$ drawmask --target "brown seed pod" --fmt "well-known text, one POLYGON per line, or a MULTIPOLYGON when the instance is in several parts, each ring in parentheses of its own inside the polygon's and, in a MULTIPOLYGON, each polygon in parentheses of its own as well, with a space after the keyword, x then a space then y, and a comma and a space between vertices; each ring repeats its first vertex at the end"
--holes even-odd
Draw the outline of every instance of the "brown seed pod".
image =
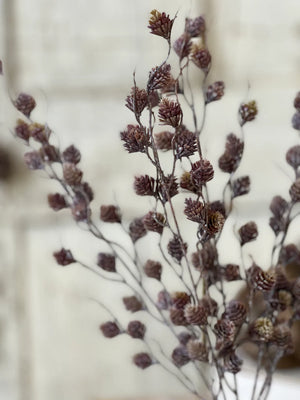
POLYGON ((146 331, 146 326, 142 323, 140 321, 134 320, 136 321, 130 321, 127 328, 127 333, 133 338, 139 339, 143 339, 146 331))
POLYGON ((176 177, 172 175, 167 175, 169 176, 164 177, 163 182, 159 182, 158 186, 158 190, 160 195, 161 200, 165 203, 171 198, 177 195, 178 193, 178 186, 177 179, 176 177))
POLYGON ((139 311, 143 309, 143 305, 141 301, 135 296, 130 296, 126 297, 123 297, 123 303, 126 309, 127 310, 132 312, 133 313, 139 311))
POLYGON ((167 310, 169 307, 171 303, 171 298, 169 294, 166 290, 163 290, 158 293, 158 298, 156 303, 159 309, 163 310, 167 310))
POLYGON ((142 196, 154 196, 155 194, 155 180, 154 178, 149 176, 150 175, 143 175, 139 176, 136 176, 134 180, 134 189, 136 194, 142 196))
POLYGON ((178 56, 180 61, 189 56, 190 53, 192 48, 192 44, 190 35, 186 33, 184 33, 174 42, 173 47, 173 48, 175 52, 178 56))
POLYGON ((135 86, 136 87, 132 87, 130 95, 127 96, 125 106, 135 114, 137 118, 139 118, 141 114, 146 107, 148 103, 148 98, 147 93, 145 89, 139 89, 139 88, 135 86))
POLYGON ((236 264, 227 264, 224 268, 224 276, 227 281, 233 281, 241 279, 240 273, 240 269, 238 265, 236 264))
POLYGON ((205 220, 205 211, 204 204, 196 200, 192 200, 191 198, 187 198, 186 200, 185 198, 185 206, 184 213, 190 221, 196 222, 200 224, 203 224, 205 220))
POLYGON ((65 266, 76 262, 70 250, 68 250, 64 248, 62 248, 62 249, 58 251, 53 253, 54 258, 55 257, 57 264, 62 265, 60 266, 65 266))
POLYGON ((238 327, 238 326, 242 325, 245 320, 246 320, 247 312, 245 305, 241 302, 237 300, 232 300, 226 305, 225 310, 224 314, 223 312, 222 318, 227 319, 228 319, 234 323, 234 325, 238 327))
POLYGON ((186 253, 187 249, 187 243, 182 243, 178 236, 174 236, 168 243, 167 248, 168 252, 176 261, 176 262, 180 263, 182 258, 186 253))
POLYGON ((245 124, 247 122, 254 120, 258 112, 257 106, 255 101, 251 101, 248 103, 242 103, 239 109, 240 119, 240 124, 241 126, 245 124))
POLYGON ((208 362, 208 350, 207 348, 200 340, 196 339, 190 339, 187 344, 186 347, 188 355, 191 360, 197 360, 203 362, 208 362))
POLYGON ((136 218, 130 223, 129 228, 129 234, 134 244, 137 240, 138 240, 146 235, 147 231, 145 228, 142 218, 136 218))
POLYGON ((199 16, 194 19, 186 18, 185 23, 185 32, 189 34, 192 37, 196 37, 200 36, 204 33, 206 28, 205 24, 205 20, 203 16, 199 16))
POLYGON ((81 182, 82 176, 83 174, 81 170, 77 168, 75 164, 67 162, 63 164, 63 173, 64 179, 67 184, 71 186, 76 186, 80 184, 81 182))
POLYGON ((175 136, 174 144, 175 150, 175 154, 177 159, 182 159, 183 157, 187 157, 191 156, 196 152, 197 148, 196 137, 194 133, 186 129, 181 129, 179 133, 175 136))
POLYGON ((141 127, 138 125, 128 125, 126 130, 121 132, 120 135, 121 140, 124 142, 124 148, 130 153, 138 152, 145 153, 146 149, 149 145, 149 140, 146 133, 145 129, 141 127))
POLYGON ((104 270, 108 272, 116 272, 116 263, 115 256, 111 254, 102 252, 97 254, 97 265, 104 270))
POLYGON ((215 331, 216 334, 218 338, 223 340, 230 341, 233 339, 235 332, 235 326, 234 322, 226 318, 221 318, 223 319, 218 320, 214 327, 215 331))
POLYGON ((192 164, 192 168, 190 172, 191 174, 191 178, 193 183, 197 188, 201 188, 201 186, 205 184, 209 181, 213 179, 214 175, 214 170, 212 165, 208 160, 202 159, 192 164))
POLYGON ((21 112, 27 117, 29 118, 31 113, 36 106, 36 103, 33 97, 32 96, 25 93, 20 93, 17 98, 17 99, 13 101, 13 103, 16 109, 21 112))
POLYGON ((286 156, 286 160, 288 164, 292 166, 296 171, 300 165, 300 145, 297 145, 292 147, 287 151, 286 156))
POLYGON ((48 144, 48 140, 50 136, 51 132, 49 128, 45 125, 44 125, 37 123, 33 123, 29 125, 29 128, 30 136, 36 141, 43 144, 48 144))
POLYGON ((49 194, 48 197, 48 203, 50 207, 51 208, 55 211, 59 211, 60 210, 68 207, 68 205, 66 201, 64 196, 58 193, 54 193, 56 194, 49 194))
POLYGON ((172 353, 172 359, 174 363, 177 367, 181 367, 187 364, 190 360, 187 350, 185 346, 179 346, 175 348, 172 353))
POLYGON ((210 52, 206 48, 195 45, 192 50, 192 60, 196 66, 202 70, 203 70, 203 72, 207 74, 210 68, 211 62, 211 57, 210 52))
POLYGON ((205 100, 206 104, 219 100, 223 97, 224 93, 225 86, 223 81, 217 81, 207 87, 205 95, 205 100))
POLYGON ((81 154, 79 150, 73 145, 69 145, 63 152, 62 155, 64 162, 72 163, 73 164, 77 164, 80 162, 81 158, 81 154))
POLYGON ((170 319, 173 324, 177 326, 187 326, 188 324, 184 314, 184 310, 173 307, 171 307, 170 310, 170 319))
POLYGON ((250 180, 249 176, 242 176, 242 177, 235 179, 232 183, 232 190, 233 196, 234 198, 240 196, 244 195, 249 193, 250 189, 250 180))
POLYGON ((149 367, 153 364, 153 361, 151 357, 148 353, 138 353, 133 357, 133 361, 136 366, 141 369, 145 369, 149 367))
POLYGON ((184 314, 186 319, 189 324, 202 326, 207 325, 207 317, 208 315, 206 307, 202 304, 195 305, 189 304, 187 304, 184 309, 184 314))
POLYGON ((147 86, 147 91, 150 92, 154 90, 156 90, 163 89, 169 85, 172 79, 171 72, 171 66, 168 64, 164 63, 163 65, 155 67, 150 71, 147 86))
POLYGON ((264 342, 270 342, 273 337, 274 329, 273 323, 272 322, 269 318, 265 317, 261 317, 257 319, 256 319, 250 327, 250 333, 253 337, 255 341, 256 340, 264 342))
POLYGON ((169 125, 175 128, 181 125, 183 114, 179 103, 176 101, 169 100, 167 97, 163 97, 159 105, 159 109, 158 114, 160 122, 164 125, 169 125))
POLYGON ((255 222, 252 221, 247 223, 240 228, 238 232, 239 233, 241 246, 256 239, 258 235, 258 233, 257 226, 255 222))
POLYGON ((155 261, 151 260, 147 260, 147 261, 144 267, 144 271, 145 273, 148 277, 156 279, 160 281, 161 277, 162 270, 162 266, 160 262, 155 261))
POLYGON ((274 288, 276 280, 274 274, 272 274, 263 270, 258 266, 254 264, 254 265, 247 270, 247 278, 251 286, 254 290, 257 290, 265 292, 270 292, 274 288))
POLYGON ((192 192, 195 193, 197 192, 197 189, 192 182, 191 176, 190 172, 187 171, 183 173, 180 178, 180 187, 184 189, 192 192))
POLYGON ((155 9, 151 11, 150 16, 148 28, 150 29, 150 33, 164 38, 169 41, 170 39, 174 18, 172 21, 169 17, 169 15, 167 15, 163 12, 164 13, 161 13, 155 9))
POLYGON ((236 353, 233 351, 232 351, 224 357, 224 370, 233 374, 237 374, 241 369, 241 366, 243 363, 242 359, 238 357, 236 353))
POLYGON ((100 208, 100 218, 103 222, 112 223, 120 223, 121 221, 121 217, 119 208, 113 205, 102 205, 100 208))
POLYGON ((184 309, 185 306, 190 303, 191 300, 190 295, 189 295, 185 292, 175 292, 171 294, 171 305, 177 309, 184 309))
POLYGON ((21 119, 19 119, 17 120, 17 124, 15 127, 14 131, 17 137, 18 137, 26 142, 28 142, 30 137, 30 133, 29 126, 26 122, 21 119))
POLYGON ((44 164, 39 152, 35 151, 31 151, 33 152, 28 152, 24 154, 24 159, 25 163, 30 170, 33 170, 44 169, 44 164))
POLYGON ((112 338, 120 334, 121 333, 119 328, 117 324, 115 322, 109 321, 105 323, 104 322, 101 326, 100 324, 100 329, 105 337, 108 338, 112 338))
POLYGON ((164 226, 165 226, 165 217, 161 213, 149 211, 143 218, 143 223, 146 229, 146 230, 159 233, 160 234, 162 234, 164 226))
POLYGON ((274 196, 272 200, 270 205, 270 209, 273 214, 277 219, 281 219, 287 210, 288 206, 288 205, 287 201, 280 196, 274 196))
POLYGON ((162 131, 162 132, 155 134, 155 141, 156 147, 160 150, 169 151, 167 150, 172 150, 172 141, 174 137, 174 134, 168 131, 162 131))

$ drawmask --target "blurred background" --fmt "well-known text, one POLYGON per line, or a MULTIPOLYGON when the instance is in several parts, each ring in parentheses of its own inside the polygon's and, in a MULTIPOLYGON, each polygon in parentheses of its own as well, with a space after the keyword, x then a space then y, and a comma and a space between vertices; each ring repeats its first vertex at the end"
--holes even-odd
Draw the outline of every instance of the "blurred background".
MULTIPOLYGON (((53 130, 62 148, 74 143, 80 148, 86 180, 92 184, 96 194, 95 207, 117 201, 127 218, 142 214, 149 204, 138 201, 132 189, 133 175, 146 171, 142 160, 125 152, 119 140, 119 132, 133 121, 131 113, 123 105, 132 85, 132 74, 135 69, 138 86, 145 84, 149 70, 163 60, 167 49, 163 39, 149 34, 147 27, 150 12, 154 7, 173 16, 178 11, 173 37, 177 38, 183 30, 185 17, 205 16, 207 24, 207 41, 213 60, 209 81, 225 80, 226 94, 223 100, 209 108, 203 139, 207 157, 215 162, 222 153, 227 133, 239 131, 236 116, 240 102, 255 98, 258 104, 260 114, 255 122, 246 127, 245 161, 241 166, 240 175, 250 174, 253 183, 251 194, 240 200, 237 215, 242 219, 253 219, 267 227, 269 201, 274 194, 288 194, 292 174, 285 162, 285 151, 300 141, 290 122, 293 112, 292 102, 300 86, 300 0, 273 1, 247 0, 72 0, 0 0, 0 56, 3 61, 4 76, 1 80, 0 106, 1 140, 0 202, 1 212, 0 239, 0 400, 96 400, 149 395, 172 395, 186 393, 177 381, 158 367, 142 372, 130 363, 133 353, 144 350, 142 345, 122 337, 109 341, 99 333, 99 324, 110 317, 90 298, 99 299, 105 295, 108 303, 121 307, 120 295, 114 295, 109 287, 78 267, 62 269, 55 264, 51 254, 62 246, 73 249, 89 260, 93 249, 96 255, 98 245, 84 232, 80 232, 68 214, 63 212, 58 215, 48 209, 46 195, 58 188, 40 172, 29 173, 23 165, 23 145, 15 141, 11 134, 17 114, 7 102, 8 96, 14 99, 21 91, 31 93, 39 104, 33 115, 36 120, 47 123, 53 130)), ((258 260, 264 267, 268 266, 270 251, 257 247, 258 260)), ((266 248, 273 243, 270 228, 261 228, 266 248)), ((197 89, 202 79, 196 77, 193 83, 197 89)), ((282 393, 279 378, 276 394, 282 393)), ((292 382, 294 374, 288 374, 292 382)))

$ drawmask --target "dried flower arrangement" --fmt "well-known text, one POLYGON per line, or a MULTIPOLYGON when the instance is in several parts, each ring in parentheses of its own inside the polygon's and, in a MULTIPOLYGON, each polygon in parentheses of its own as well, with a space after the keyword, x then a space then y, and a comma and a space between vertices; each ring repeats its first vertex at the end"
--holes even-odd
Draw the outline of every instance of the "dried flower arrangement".
MULTIPOLYGON (((78 167, 81 157, 80 151, 72 144, 63 151, 51 143, 51 130, 47 125, 34 122, 30 116, 37 103, 30 95, 21 93, 14 102, 15 108, 27 118, 18 119, 14 134, 32 148, 25 155, 25 162, 30 170, 43 170, 61 186, 63 193, 48 194, 48 204, 55 212, 68 207, 75 221, 85 226, 90 233, 108 246, 110 252, 99 252, 93 266, 81 262, 70 250, 63 248, 53 254, 57 262, 61 267, 77 263, 97 274, 103 279, 125 285, 131 290, 132 294, 122 299, 125 309, 134 316, 126 326, 103 304, 111 318, 99 326, 105 337, 110 338, 123 334, 144 341, 146 351, 133 355, 133 363, 142 370, 158 364, 175 376, 192 393, 201 399, 246 398, 238 391, 237 376, 243 365, 240 350, 245 343, 251 343, 257 348, 256 371, 250 400, 267 400, 275 368, 281 358, 293 352, 292 326, 300 317, 300 278, 290 278, 286 267, 293 262, 300 266, 300 249, 293 243, 286 243, 287 234, 299 213, 300 191, 300 145, 294 146, 287 151, 286 160, 295 173, 287 200, 278 195, 272 199, 270 225, 274 233, 274 243, 269 270, 264 270, 253 261, 250 266, 245 263, 242 252, 249 242, 259 239, 257 225, 253 220, 239 227, 233 240, 238 241, 241 253, 240 265, 233 263, 222 265, 219 255, 223 251, 219 243, 225 224, 232 212, 236 198, 250 192, 250 177, 237 175, 244 148, 244 126, 254 120, 258 112, 255 100, 241 104, 238 111, 240 130, 239 136, 231 133, 227 136, 224 153, 219 157, 218 167, 228 178, 223 190, 223 199, 210 202, 209 185, 215 174, 215 168, 204 156, 200 139, 205 120, 206 109, 224 96, 225 84, 221 81, 207 84, 212 60, 205 39, 206 30, 204 18, 186 19, 184 33, 171 45, 171 33, 175 18, 171 19, 166 13, 152 10, 149 22, 150 32, 165 39, 169 45, 166 60, 150 71, 146 88, 140 90, 135 81, 125 105, 134 115, 136 121, 121 132, 121 140, 128 153, 142 153, 155 170, 155 176, 141 175, 134 178, 134 190, 138 196, 148 196, 153 199, 153 206, 146 215, 136 218, 126 226, 118 206, 109 204, 100 206, 100 223, 95 222, 90 206, 93 199, 93 191, 89 183, 83 181, 83 171, 78 167), (162 325, 178 343, 169 354, 161 344, 150 340, 147 323, 140 322, 144 314, 155 322, 162 325), (203 106, 199 122, 199 111, 195 109, 194 95, 188 72, 193 64, 202 76, 203 106), (117 224, 130 236, 131 248, 127 248, 102 233, 101 224, 117 224), (151 256, 143 262, 138 246, 139 241, 156 240, 159 255, 157 259, 151 256), (239 281, 247 293, 245 301, 231 296, 226 287, 231 281, 239 281), (168 62, 172 48, 179 58, 179 67, 176 77, 168 62), (183 238, 181 224, 183 215, 194 232, 194 237, 183 238), (165 275, 166 270, 183 288, 179 291, 173 291, 165 275), (156 280, 159 288, 155 298, 147 288, 147 280, 156 280), (184 106, 192 116, 193 128, 184 125, 184 106), (185 199, 180 210, 174 204, 174 198, 180 194, 185 199), (161 159, 162 152, 170 153, 169 163, 165 168, 161 159), (260 310, 254 309, 254 302, 259 302, 260 310), (188 365, 197 373, 189 375, 188 365), (263 378, 259 386, 259 377, 263 378)), ((291 121, 294 128, 300 131, 300 91, 294 101, 295 113, 291 121)))

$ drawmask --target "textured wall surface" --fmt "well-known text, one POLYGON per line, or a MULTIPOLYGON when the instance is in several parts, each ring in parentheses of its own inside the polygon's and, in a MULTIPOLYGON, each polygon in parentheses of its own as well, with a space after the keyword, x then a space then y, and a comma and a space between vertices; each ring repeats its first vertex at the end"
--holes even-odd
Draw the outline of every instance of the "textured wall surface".
MULTIPOLYGON (((237 129, 236 112, 239 103, 245 99, 256 98, 260 111, 257 121, 247 128, 245 163, 241 165, 240 175, 251 172, 253 192, 238 204, 237 214, 242 220, 250 217, 266 223, 268 216, 268 200, 275 194, 288 193, 290 172, 284 161, 286 148, 300 141, 290 125, 293 98, 300 86, 300 41, 299 0, 274 1, 220 0, 187 1, 177 0, 72 0, 0 0, 0 56, 5 62, 5 79, 1 81, 0 106, 1 141, 14 156, 14 175, 11 180, 0 184, 0 205, 1 209, 0 248, 1 260, 0 281, 0 400, 92 400, 145 394, 165 394, 185 393, 179 383, 158 367, 142 373, 129 363, 132 355, 144 346, 122 336, 110 343, 99 334, 98 325, 109 317, 91 298, 98 299, 105 295, 108 303, 120 308, 121 287, 117 294, 91 274, 77 267, 62 269, 54 264, 51 253, 62 246, 74 249, 92 263, 92 254, 96 254, 99 245, 86 234, 78 229, 66 212, 55 216, 47 207, 46 194, 58 188, 40 173, 28 173, 22 165, 22 145, 15 142, 10 133, 16 114, 6 101, 8 93, 13 99, 20 90, 34 94, 38 104, 33 116, 42 122, 47 122, 55 132, 62 147, 76 142, 83 155, 82 165, 87 180, 92 183, 96 193, 95 212, 100 204, 118 201, 127 218, 143 213, 149 205, 146 201, 137 202, 132 189, 132 176, 147 170, 142 160, 128 155, 119 141, 119 133, 133 118, 123 104, 132 83, 132 74, 135 69, 138 83, 143 84, 150 69, 163 59, 166 49, 160 38, 149 35, 146 28, 149 12, 153 8, 164 9, 171 15, 179 11, 174 36, 182 29, 185 16, 205 13, 208 26, 208 44, 214 59, 211 80, 222 79, 226 82, 226 95, 222 103, 214 105, 209 111, 203 137, 207 157, 215 163, 223 148, 226 134, 237 129), (258 163, 263 167, 263 172, 256 168, 258 163)), ((267 267, 269 253, 256 248, 260 262, 267 267)), ((271 244, 270 231, 262 229, 267 245, 271 244)), ((195 77, 195 89, 200 81, 195 77)))

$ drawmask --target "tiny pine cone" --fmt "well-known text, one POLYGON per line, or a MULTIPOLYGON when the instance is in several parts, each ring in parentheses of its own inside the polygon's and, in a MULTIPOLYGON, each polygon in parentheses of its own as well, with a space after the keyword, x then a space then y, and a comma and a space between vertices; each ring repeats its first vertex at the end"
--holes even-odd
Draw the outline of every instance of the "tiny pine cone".
POLYGON ((177 236, 174 236, 168 243, 167 247, 169 255, 170 254, 179 264, 181 261, 182 257, 186 254, 187 248, 187 243, 183 243, 177 236))
POLYGON ((192 60, 196 66, 202 70, 203 70, 203 72, 207 74, 210 68, 211 62, 211 57, 210 52, 206 48, 195 45, 192 51, 192 60))
POLYGON ((207 87, 205 95, 205 100, 206 104, 210 103, 211 102, 219 100, 223 97, 224 93, 225 86, 223 81, 217 81, 207 87))
POLYGON ((205 32, 206 28, 205 24, 205 20, 203 16, 199 16, 194 19, 186 18, 185 23, 185 32, 189 34, 192 37, 198 37, 202 35, 205 32))
POLYGON ((134 180, 134 189, 136 194, 142 196, 154 196, 155 194, 155 180, 154 178, 149 176, 150 175, 143 175, 139 176, 136 176, 134 180))
POLYGON ((13 103, 16 109, 21 112, 27 117, 29 118, 31 113, 36 106, 36 103, 33 97, 32 96, 25 93, 20 93, 15 101, 13 101, 13 103))
POLYGON ((197 188, 201 188, 201 185, 207 184, 206 183, 214 178, 214 170, 212 165, 208 160, 202 159, 192 164, 192 168, 190 172, 191 174, 191 178, 193 183, 197 188))
POLYGON ((225 222, 225 219, 222 213, 218 211, 211 212, 210 209, 208 213, 207 224, 207 233, 212 236, 221 231, 225 222))
POLYGON ((137 240, 138 240, 146 235, 147 231, 145 228, 142 218, 136 218, 130 223, 129 228, 129 234, 134 244, 137 240))
POLYGON ((25 141, 28 142, 30 137, 29 125, 24 121, 22 119, 18 119, 17 122, 17 124, 14 129, 16 136, 25 141))
POLYGON ((208 362, 209 358, 208 350, 207 348, 200 340, 196 339, 190 339, 187 344, 186 346, 187 350, 187 352, 191 360, 197 360, 203 362, 208 362))
POLYGON ((177 367, 181 367, 187 364, 190 360, 186 347, 181 345, 175 348, 172 353, 172 359, 174 363, 177 367))
POLYGON ((63 164, 63 176, 67 184, 71 186, 76 186, 80 184, 81 182, 82 176, 83 174, 81 170, 77 168, 75 164, 67 162, 63 164))
POLYGON ((178 134, 176 134, 174 143, 175 147, 175 154, 177 159, 181 159, 184 157, 188 157, 193 155, 196 151, 197 150, 196 137, 194 133, 186 129, 182 129, 178 134))
POLYGON ((55 257, 57 264, 62 265, 60 266, 65 266, 76 262, 70 250, 68 250, 64 248, 62 248, 62 249, 58 251, 53 253, 54 258, 55 257))
POLYGON ((100 329, 105 337, 108 338, 112 338, 120 334, 120 330, 118 326, 115 322, 109 321, 100 325, 100 329))
POLYGON ((120 223, 121 221, 121 217, 119 208, 113 205, 102 205, 100 208, 100 218, 103 222, 112 223, 120 223))
POLYGON ((163 89, 169 85, 172 79, 171 72, 170 73, 171 67, 169 64, 164 63, 163 65, 154 68, 150 71, 148 80, 147 87, 148 92, 155 90, 163 89))
POLYGON ((59 211, 60 210, 68 207, 68 205, 66 201, 64 196, 58 193, 54 193, 56 194, 49 194, 48 197, 48 203, 50 207, 51 208, 55 211, 59 211))
POLYGON ((171 300, 172 306, 176 308, 177 309, 184 309, 185 306, 190 303, 191 300, 189 295, 185 292, 175 292, 171 294, 171 300))
POLYGON ((157 149, 165 151, 172 150, 172 139, 174 138, 174 134, 170 132, 166 131, 162 131, 162 132, 155 134, 155 142, 157 149))
POLYGON ((299 202, 300 200, 300 178, 298 178, 292 185, 290 188, 289 193, 291 198, 293 202, 299 202))
POLYGON ((222 172, 231 173, 235 172, 238 167, 239 163, 239 160, 238 160, 231 154, 229 152, 225 151, 220 157, 218 161, 218 165, 222 172))
POLYGON ((186 33, 183 33, 174 43, 173 48, 175 52, 178 56, 180 61, 189 56, 190 53, 192 48, 192 43, 190 39, 190 35, 186 33))
POLYGON ((73 145, 71 145, 65 149, 62 154, 62 155, 64 162, 72 163, 73 164, 77 164, 80 162, 81 158, 81 154, 79 150, 73 145))
POLYGON ((139 311, 143 309, 143 305, 141 301, 135 296, 130 296, 126 297, 123 297, 123 303, 126 309, 127 310, 132 312, 133 313, 139 311))
POLYGON ((254 337, 260 341, 265 342, 269 342, 273 338, 274 328, 272 321, 269 318, 265 317, 260 317, 254 321, 250 328, 250 333, 255 336, 254 337))
POLYGON ((176 101, 169 100, 168 98, 164 97, 161 101, 159 105, 159 109, 158 114, 160 122, 164 125, 169 125, 175 128, 181 125, 183 114, 179 103, 176 101))
POLYGON ((160 182, 158 186, 158 190, 162 201, 165 203, 171 198, 177 195, 178 193, 178 186, 177 179, 174 175, 169 175, 163 178, 163 182, 160 182))
POLYGON ((200 300, 200 304, 202 304, 205 308, 208 316, 212 316, 216 317, 218 313, 219 306, 217 302, 212 298, 208 295, 206 295, 200 300))
POLYGON ((165 217, 161 213, 149 211, 143 218, 143 223, 146 229, 146 230, 156 232, 160 234, 162 234, 164 226, 165 226, 165 217))
POLYGON ((260 290, 264 292, 270 292, 274 287, 276 280, 274 275, 263 270, 258 266, 254 265, 248 269, 247 274, 248 279, 253 289, 258 290, 260 290))
POLYGON ((252 221, 247 223, 240 228, 238 232, 240 237, 241 246, 256 239, 258 235, 258 233, 257 226, 255 222, 252 221))
POLYGON ((233 322, 235 326, 240 326, 246 319, 247 315, 247 311, 245 305, 241 302, 237 300, 232 300, 227 304, 226 305, 225 310, 222 316, 222 318, 224 318, 228 319, 233 322))
POLYGON ((234 198, 240 196, 248 194, 250 190, 250 177, 248 176, 243 176, 239 178, 238 178, 232 182, 232 190, 233 196, 234 198))
POLYGON ((233 339, 235 332, 235 325, 233 322, 226 318, 221 318, 223 319, 218 320, 214 327, 216 334, 219 339, 223 339, 231 341, 233 339))
POLYGON ((254 120, 258 112, 257 106, 255 101, 249 101, 251 102, 241 104, 240 108, 239 109, 239 114, 241 119, 240 124, 243 125, 247 122, 254 120))
POLYGON ((237 374, 241 369, 241 366, 243 363, 242 359, 238 357, 236 353, 233 351, 224 356, 224 370, 233 374, 237 374))
POLYGON ((187 190, 192 192, 195 193, 197 192, 197 188, 194 185, 192 181, 191 174, 190 172, 186 171, 181 175, 180 180, 180 187, 187 190))
POLYGON ((156 279, 160 281, 161 277, 162 270, 162 266, 160 262, 155 261, 151 260, 147 260, 147 261, 144 267, 144 271, 145 273, 148 277, 156 279))
POLYGON ((169 41, 170 39, 174 18, 172 21, 166 13, 161 13, 157 10, 155 9, 151 11, 150 16, 148 28, 150 29, 150 33, 155 35, 160 36, 169 41))
POLYGON ((207 324, 207 316, 208 316, 206 308, 201 304, 196 305, 188 304, 187 304, 184 309, 184 314, 186 319, 189 324, 203 326, 207 324))
POLYGON ((125 149, 130 153, 138 152, 145 153, 146 149, 149 145, 149 141, 147 137, 145 129, 141 127, 138 125, 128 125, 126 129, 120 133, 120 137, 124 144, 123 144, 125 149))
POLYGON ((171 307, 170 310, 170 319, 172 323, 176 326, 187 326, 188 324, 188 323, 185 317, 183 309, 178 309, 174 307, 171 307))
POLYGON ((227 264, 224 269, 224 276, 227 282, 228 281, 233 281, 241 279, 239 265, 233 264, 227 264))
POLYGON ((133 338, 139 339, 143 339, 146 331, 146 326, 142 323, 140 321, 134 320, 136 321, 130 321, 127 328, 127 333, 133 338))
POLYGON ((141 114, 147 105, 148 103, 148 98, 147 93, 145 89, 140 89, 137 87, 133 87, 129 96, 127 96, 126 101, 126 107, 130 110, 139 118, 141 114))
POLYGON ((153 364, 153 361, 151 357, 148 353, 138 353, 133 357, 133 361, 136 366, 141 369, 145 369, 149 367, 153 364))
POLYGON ((97 258, 97 265, 104 270, 108 272, 116 272, 116 263, 115 256, 111 254, 107 253, 98 253, 97 258))
POLYGON ((274 327, 273 338, 273 339, 277 346, 288 351, 289 350, 293 347, 293 341, 291 333, 291 330, 288 325, 284 324, 281 324, 274 327))

